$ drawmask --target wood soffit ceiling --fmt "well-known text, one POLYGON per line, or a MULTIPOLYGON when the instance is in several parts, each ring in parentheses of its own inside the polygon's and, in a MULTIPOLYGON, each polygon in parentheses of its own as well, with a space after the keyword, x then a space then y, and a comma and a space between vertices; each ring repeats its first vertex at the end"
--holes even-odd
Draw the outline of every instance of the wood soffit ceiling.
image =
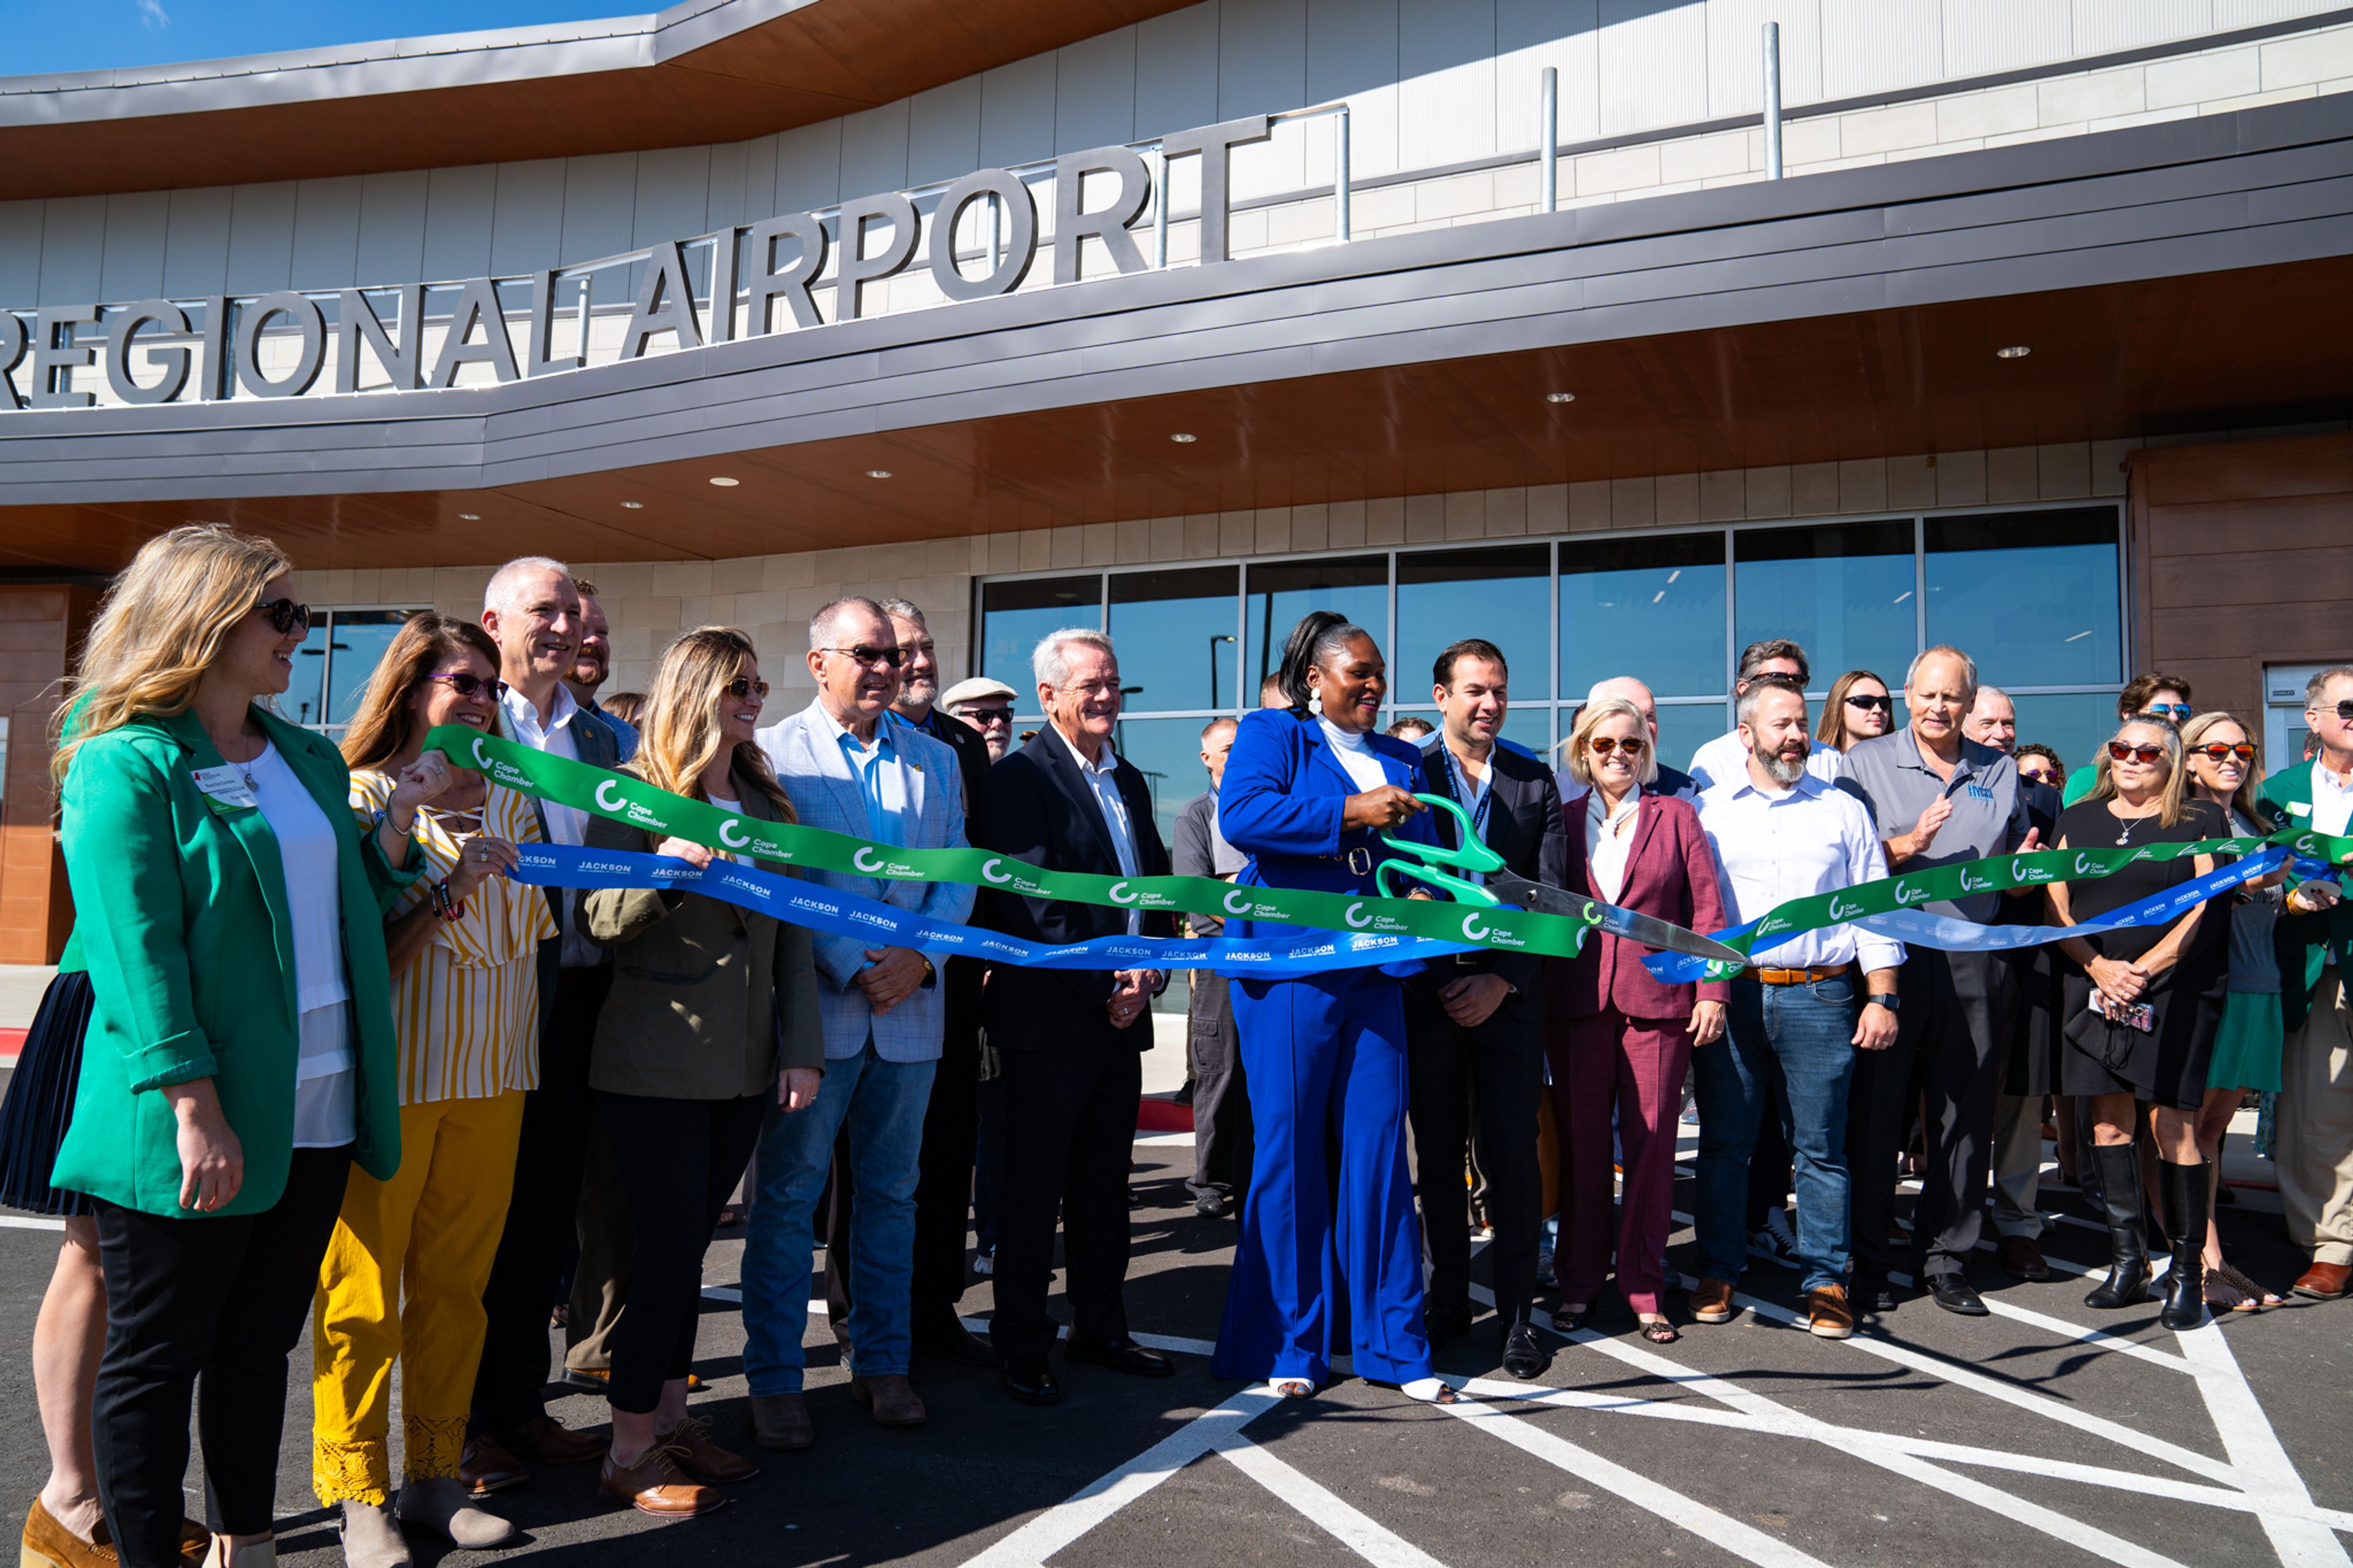
POLYGON ((115 570, 146 536, 186 520, 216 519, 272 535, 308 568, 474 563, 535 551, 589 559, 721 558, 1052 526, 1520 486, 2263 426, 2346 415, 2346 344, 2353 342, 2353 263, 2342 258, 1994 300, 1874 311, 1265 383, 790 446, 482 490, 13 508, 0 521, 0 570, 115 570), (1994 356, 2010 343, 2032 348, 2023 360, 1994 356))
POLYGON ((47 123, 0 125, 0 200, 205 186, 634 151, 744 140, 854 112, 1183 7, 1192 0, 818 0, 664 60, 624 68, 499 79, 458 80, 425 90, 370 92, 178 113, 104 112, 47 123))

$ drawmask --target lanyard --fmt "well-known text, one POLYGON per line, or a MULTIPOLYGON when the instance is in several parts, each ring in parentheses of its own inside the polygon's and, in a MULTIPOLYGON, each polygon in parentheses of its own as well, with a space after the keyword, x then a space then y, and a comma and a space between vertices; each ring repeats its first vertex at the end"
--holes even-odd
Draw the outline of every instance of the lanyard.
POLYGON ((1484 844, 1484 826, 1493 803, 1494 758, 1491 752, 1482 788, 1477 792, 1474 805, 1468 800, 1472 793, 1453 754, 1441 737, 1440 749, 1446 761, 1451 784, 1458 800, 1470 805, 1472 834, 1480 842, 1484 844))

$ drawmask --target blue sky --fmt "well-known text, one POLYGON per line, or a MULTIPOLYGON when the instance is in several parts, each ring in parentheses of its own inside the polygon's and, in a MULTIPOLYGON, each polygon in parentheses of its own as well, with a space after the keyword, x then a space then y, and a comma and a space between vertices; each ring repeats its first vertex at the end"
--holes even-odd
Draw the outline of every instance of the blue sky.
POLYGON ((0 76, 126 68, 406 37, 533 25, 652 12, 663 0, 404 0, 393 6, 354 0, 0 0, 0 76))

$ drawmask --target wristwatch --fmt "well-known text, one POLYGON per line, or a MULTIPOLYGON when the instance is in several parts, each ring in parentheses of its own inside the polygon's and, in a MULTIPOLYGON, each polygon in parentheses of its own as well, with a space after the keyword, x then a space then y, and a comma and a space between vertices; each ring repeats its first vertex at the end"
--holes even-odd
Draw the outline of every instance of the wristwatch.
POLYGON ((1892 1013, 1900 1011, 1900 999, 1895 994, 1873 994, 1867 996, 1866 1000, 1867 1004, 1874 1004, 1882 1006, 1892 1013))

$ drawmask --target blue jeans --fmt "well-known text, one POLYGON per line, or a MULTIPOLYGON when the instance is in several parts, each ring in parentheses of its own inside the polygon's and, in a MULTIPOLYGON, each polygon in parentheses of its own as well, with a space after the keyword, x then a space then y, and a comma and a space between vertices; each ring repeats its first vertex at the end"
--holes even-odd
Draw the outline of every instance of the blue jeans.
POLYGON ((1857 1052, 1852 1042, 1858 1009, 1853 984, 1844 976, 1804 984, 1769 986, 1750 979, 1731 984, 1725 1037, 1716 1045, 1694 1049, 1692 1062, 1700 1127, 1694 1210, 1702 1277, 1736 1281, 1745 1262, 1747 1168, 1761 1119, 1768 1110, 1777 1115, 1793 1156, 1799 1255, 1805 1290, 1846 1283, 1850 1235, 1850 1180, 1845 1152, 1846 1101, 1857 1052))
MULTIPOLYGON (((824 1188, 833 1143, 846 1120, 854 1179, 851 1226, 853 1304, 849 1324, 854 1373, 870 1377, 910 1371, 910 1290, 921 1137, 936 1062, 900 1063, 881 1060, 870 1041, 858 1057, 828 1060, 817 1100, 795 1113, 770 1103, 758 1150, 757 1189, 742 1267, 744 1369, 754 1397, 801 1392, 806 1360, 803 1343, 810 1290, 815 1205, 824 1188)), ((845 1267, 845 1260, 828 1258, 828 1268, 845 1267)))

